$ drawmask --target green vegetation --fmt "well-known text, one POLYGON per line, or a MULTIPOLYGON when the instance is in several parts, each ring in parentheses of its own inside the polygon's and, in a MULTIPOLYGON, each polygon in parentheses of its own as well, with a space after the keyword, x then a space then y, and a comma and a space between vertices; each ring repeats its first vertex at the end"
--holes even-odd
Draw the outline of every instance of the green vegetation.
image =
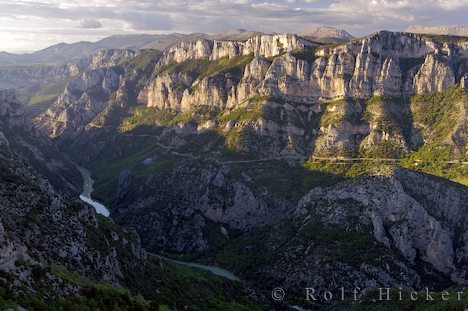
POLYGON ((324 112, 322 116, 320 126, 323 127, 327 127, 330 125, 337 125, 343 122, 345 118, 345 111, 344 107, 342 108, 343 112, 330 112, 330 109, 336 108, 338 106, 343 106, 346 104, 346 100, 342 99, 339 99, 327 104, 327 108, 324 112))
POLYGON ((240 80, 242 76, 245 66, 253 60, 253 55, 239 55, 231 58, 222 58, 218 60, 195 59, 195 60, 190 59, 180 63, 174 63, 160 70, 160 74, 174 74, 181 73, 190 75, 194 79, 202 79, 206 77, 211 77, 230 73, 234 79, 240 80))
POLYGON ((451 136, 454 132, 459 118, 460 110, 463 104, 468 101, 468 91, 462 88, 455 86, 443 92, 418 95, 414 96, 411 101, 411 107, 413 111, 414 122, 423 126, 424 130, 423 134, 425 141, 424 145, 401 161, 402 166, 449 179, 453 181, 468 185, 468 167, 459 162, 468 161, 463 155, 466 154, 467 149, 466 145, 455 140, 452 141, 451 136))
POLYGON ((405 156, 408 152, 398 142, 398 136, 402 137, 405 141, 409 143, 412 130, 412 116, 410 112, 408 100, 401 98, 383 97, 373 96, 365 102, 366 106, 366 110, 363 116, 363 120, 373 124, 377 129, 397 138, 393 140, 383 140, 369 148, 361 148, 359 151, 360 156, 372 158, 399 158, 405 156))
POLYGON ((428 38, 435 42, 439 44, 450 43, 454 43, 465 42, 467 41, 467 37, 461 36, 445 35, 427 34, 426 34, 422 34, 421 36, 425 37, 423 38, 428 38))
POLYGON ((121 172, 126 169, 130 170, 134 176, 140 177, 157 171, 163 168, 169 167, 185 159, 184 157, 165 153, 158 145, 151 144, 132 151, 129 146, 129 154, 115 159, 110 164, 108 158, 105 158, 95 164, 92 168, 93 176, 97 181, 93 196, 110 206, 115 197, 117 189, 118 178, 121 172), (150 158, 154 159, 145 165, 143 162, 150 158))
POLYGON ((158 50, 142 50, 140 54, 128 60, 125 60, 125 62, 121 63, 122 66, 127 67, 129 71, 141 70, 146 68, 148 65, 156 63, 160 58, 162 56, 162 52, 158 50))
POLYGON ((378 163, 367 161, 362 161, 353 163, 337 161, 330 161, 310 159, 302 165, 304 167, 310 170, 334 175, 343 178, 353 178, 363 174, 371 171, 375 167, 381 166, 386 164, 378 162, 378 163))
POLYGON ((308 49, 297 50, 292 52, 292 55, 297 59, 305 60, 306 61, 310 62, 314 62, 317 57, 315 55, 315 48, 306 48, 308 49))
POLYGON ((35 105, 43 103, 50 103, 54 101, 61 93, 64 89, 69 80, 63 80, 58 82, 49 84, 41 85, 34 85, 22 88, 16 90, 17 94, 19 100, 27 105, 35 105))
POLYGON ((334 184, 343 179, 342 177, 331 173, 309 168, 304 165, 299 165, 289 164, 285 161, 276 160, 278 161, 270 161, 247 163, 233 164, 229 165, 235 177, 244 173, 251 177, 255 183, 268 189, 271 193, 275 194, 292 202, 296 202, 313 188, 319 186, 329 186, 334 184))
MULTIPOLYGON (((247 274, 252 281, 259 281, 262 287, 265 280, 261 278, 256 280, 256 268, 270 265, 280 259, 282 254, 289 252, 302 245, 309 245, 313 240, 313 247, 306 256, 313 258, 319 258, 326 263, 330 263, 339 261, 358 266, 364 261, 375 262, 379 265, 379 259, 387 253, 386 249, 374 241, 371 227, 361 227, 357 230, 347 230, 341 227, 321 224, 321 216, 315 216, 299 227, 294 223, 287 220, 279 224, 262 228, 251 232, 240 234, 231 234, 231 239, 225 243, 220 249, 211 250, 204 254, 198 260, 205 261, 215 260, 215 262, 239 275, 247 274)), ((351 199, 347 202, 342 202, 343 206, 355 204, 351 199)), ((304 258, 299 258, 297 264, 301 263, 304 258)))
POLYGON ((170 109, 162 109, 155 107, 140 106, 133 109, 130 116, 124 118, 119 128, 119 132, 138 131, 138 128, 148 126, 152 127, 156 126, 163 127, 168 127, 172 125, 180 123, 184 124, 192 121, 198 124, 202 124, 207 121, 216 119, 219 113, 219 108, 206 105, 202 105, 198 106, 194 106, 190 111, 184 112, 180 112, 170 109))
POLYGON ((15 291, 10 291, 0 286, 0 308, 12 307, 16 310, 18 305, 28 310, 49 311, 64 310, 77 311, 92 310, 139 311, 150 310, 150 303, 142 298, 131 296, 126 290, 114 287, 106 283, 98 283, 82 276, 76 273, 69 272, 65 267, 59 266, 46 269, 69 283, 81 287, 80 295, 76 296, 62 297, 52 297, 45 301, 35 296, 18 295, 15 291))
POLYGON ((139 106, 133 109, 132 115, 124 119, 121 124, 119 128, 119 132, 124 132, 131 131, 139 127, 144 126, 154 126, 167 127, 179 123, 186 123, 192 119, 192 113, 177 113, 176 111, 168 109, 161 109, 154 107, 139 106))
POLYGON ((468 166, 461 163, 463 159, 457 161, 452 159, 453 163, 449 163, 450 160, 451 162, 452 146, 438 146, 434 144, 424 146, 407 157, 401 160, 401 165, 407 168, 420 171, 451 180, 462 184, 468 186, 468 166))
POLYGON ((428 143, 434 143, 440 145, 442 145, 447 138, 453 131, 457 121, 460 107, 464 103, 468 101, 468 91, 462 88, 455 86, 443 92, 424 94, 414 96, 411 100, 411 107, 413 114, 414 122, 422 124, 428 129, 429 135, 426 139, 428 143))
MULTIPOLYGON (((334 225, 328 225, 324 226, 320 221, 320 215, 313 215, 310 222, 300 228, 300 230, 295 239, 301 240, 305 243, 310 240, 314 241, 314 246, 325 262, 332 263, 339 261, 347 263, 357 267, 363 262, 374 262, 378 263, 380 256, 385 254, 388 250, 376 242, 373 236, 373 231, 372 226, 368 226, 362 227, 357 230, 347 230, 342 227, 334 225)), ((341 200, 340 206, 352 208, 355 202, 351 200, 341 200)))
POLYGON ((243 121, 251 121, 256 120, 262 117, 262 104, 261 100, 255 99, 256 103, 245 107, 237 108, 219 115, 217 116, 217 120, 221 123, 226 123, 230 121, 242 122, 243 121))
POLYGON ((97 289, 104 291, 112 292, 117 294, 121 294, 125 293, 125 289, 115 287, 107 283, 103 282, 99 283, 81 275, 75 272, 71 272, 64 266, 52 266, 50 270, 55 275, 73 284, 78 285, 84 287, 94 287, 97 289))

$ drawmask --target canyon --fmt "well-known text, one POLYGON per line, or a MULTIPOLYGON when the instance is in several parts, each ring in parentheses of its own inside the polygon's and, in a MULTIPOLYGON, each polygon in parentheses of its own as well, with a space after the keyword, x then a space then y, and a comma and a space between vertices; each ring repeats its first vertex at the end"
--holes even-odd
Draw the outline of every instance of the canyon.
MULTIPOLYGON (((235 30, 215 37, 204 36, 173 42, 162 49, 105 49, 65 64, 0 72, 0 82, 17 90, 0 90, 0 143, 7 173, 2 180, 2 211, 0 223, 0 248, 7 250, 0 258, 10 278, 25 275, 18 286, 27 294, 36 291, 39 283, 30 276, 36 264, 52 276, 47 283, 62 282, 63 275, 49 267, 64 266, 69 270, 129 290, 159 304, 185 308, 182 302, 200 287, 211 294, 203 295, 199 306, 221 308, 222 303, 238 303, 247 308, 288 310, 289 304, 272 301, 265 293, 278 286, 285 287, 294 304, 313 308, 301 299, 304 285, 336 294, 341 286, 369 291, 379 287, 402 288, 408 292, 429 287, 434 291, 453 290, 466 286, 468 261, 467 151, 468 129, 468 38, 460 36, 442 36, 424 33, 380 31, 358 39, 340 30, 321 28, 294 34, 267 34, 235 30), (214 276, 180 275, 180 261, 225 268, 244 281, 220 280, 214 276), (109 219, 97 215, 93 209, 77 200, 82 188, 82 178, 73 162, 88 169, 94 184, 93 193, 87 188, 86 197, 110 209, 109 219), (19 207, 34 192, 32 208, 41 202, 37 218, 54 220, 52 229, 41 223, 24 232, 31 242, 25 246, 18 230, 30 221, 19 207), (163 281, 183 282, 184 276, 195 285, 179 300, 170 294, 179 290, 158 285, 163 281), (39 113, 31 117, 18 97, 44 95, 39 113), (230 289, 233 295, 216 295, 216 304, 207 298, 214 294, 206 283, 215 280, 217 288, 230 289), (32 180, 15 195, 22 200, 16 205, 13 189, 21 183, 14 180, 32 180), (66 245, 57 246, 52 232, 66 227, 61 238, 66 245), (135 279, 152 274, 147 290, 135 279), (159 258, 149 258, 148 252, 171 258, 172 264, 159 258), (160 290, 170 297, 166 300, 148 290, 160 290), (32 264, 15 267, 19 256, 32 264), (323 43, 328 34, 341 39, 323 43), (24 88, 34 83, 36 90, 24 88), (50 263, 41 267, 42 259, 50 263), (38 240, 44 234, 43 246, 38 240)), ((65 288, 61 295, 79 292, 82 284, 65 288)), ((336 305, 337 311, 350 305, 336 305)))

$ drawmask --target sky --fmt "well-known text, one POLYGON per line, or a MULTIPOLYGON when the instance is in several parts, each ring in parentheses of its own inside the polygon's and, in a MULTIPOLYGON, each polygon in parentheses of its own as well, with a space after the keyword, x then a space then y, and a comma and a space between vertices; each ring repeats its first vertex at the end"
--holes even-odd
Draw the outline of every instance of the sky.
POLYGON ((324 25, 346 30, 355 36, 363 36, 379 30, 403 30, 410 25, 467 25, 468 0, 334 0, 330 1, 318 0, 287 0, 283 1, 271 0, 140 0, 66 0, 0 0, 0 51, 17 52, 35 51, 60 42, 95 41, 107 36, 117 34, 154 33, 169 33, 173 32, 188 33, 197 32, 214 33, 229 29, 241 28, 266 32, 297 32, 313 26, 324 25))

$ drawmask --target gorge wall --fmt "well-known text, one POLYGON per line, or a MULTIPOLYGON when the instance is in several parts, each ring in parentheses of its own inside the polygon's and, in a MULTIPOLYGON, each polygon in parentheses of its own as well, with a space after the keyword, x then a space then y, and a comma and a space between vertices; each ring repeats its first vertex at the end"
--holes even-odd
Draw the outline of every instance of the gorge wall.
POLYGON ((218 106, 222 108, 241 105, 248 98, 257 95, 267 95, 295 102, 312 103, 348 97, 364 98, 374 96, 384 96, 401 97, 416 94, 442 91, 458 83, 466 81, 468 73, 468 42, 464 40, 453 42, 440 42, 435 38, 404 33, 380 32, 373 35, 348 43, 337 46, 314 48, 315 45, 292 35, 256 37, 240 43, 233 42, 201 41, 172 48, 163 56, 158 65, 163 66, 176 62, 181 63, 194 59, 207 59, 215 61, 225 57, 233 58, 239 55, 254 55, 252 61, 244 67, 243 73, 237 81, 230 72, 211 76, 197 76, 183 70, 171 72, 164 71, 153 80, 140 94, 140 100, 150 106, 186 110, 197 104, 218 106), (273 59, 267 59, 273 56, 279 56, 273 59))

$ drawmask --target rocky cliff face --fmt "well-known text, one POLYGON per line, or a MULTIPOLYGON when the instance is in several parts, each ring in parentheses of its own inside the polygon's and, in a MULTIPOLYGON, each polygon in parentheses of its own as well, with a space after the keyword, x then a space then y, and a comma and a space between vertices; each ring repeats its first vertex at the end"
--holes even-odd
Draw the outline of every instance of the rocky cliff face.
POLYGON ((228 238, 221 233, 220 224, 228 228, 244 231, 249 231, 278 221, 283 218, 291 207, 286 201, 276 198, 267 191, 253 184, 248 175, 237 179, 227 166, 213 159, 204 159, 200 158, 187 161, 173 168, 168 168, 156 173, 149 175, 143 179, 132 175, 129 171, 125 171, 120 174, 115 208, 116 217, 122 225, 138 229, 147 248, 156 251, 165 251, 175 253, 201 252, 213 246, 213 231, 223 238, 228 238))
POLYGON ((133 92, 142 74, 142 68, 138 67, 140 60, 144 67, 153 61, 158 51, 145 51, 133 52, 129 50, 103 50, 68 67, 74 79, 66 85, 65 89, 55 102, 43 113, 35 119, 35 123, 38 128, 52 138, 68 139, 84 131, 86 126, 92 126, 93 120, 102 125, 103 120, 95 120, 105 109, 113 109, 109 106, 128 106, 135 96, 133 92))
MULTIPOLYGON (((21 294, 29 295, 33 293, 46 296, 53 295, 65 296, 79 294, 79 285, 66 282, 51 271, 51 267, 59 265, 77 273, 117 285, 123 280, 122 267, 117 256, 116 245, 129 238, 132 234, 119 236, 116 232, 113 240, 106 237, 99 227, 95 212, 92 208, 70 200, 58 193, 48 181, 40 175, 13 149, 3 146, 0 150, 0 213, 0 270, 2 274, 1 286, 7 286, 7 290, 15 292, 17 296, 21 294)), ((127 241, 125 248, 133 249, 136 256, 141 256, 138 240, 127 241)))
MULTIPOLYGON (((200 106, 209 106, 222 110, 240 108, 264 99, 293 105, 308 104, 311 110, 318 111, 331 118, 314 131, 323 133, 317 142, 312 142, 308 150, 317 149, 317 154, 329 154, 336 150, 345 155, 372 148, 381 142, 389 144, 389 139, 404 152, 418 146, 421 141, 417 132, 405 125, 398 124, 399 129, 389 131, 381 121, 384 115, 389 114, 394 125, 400 111, 405 121, 412 119, 409 107, 396 107, 401 98, 407 98, 413 95, 444 91, 456 85, 464 86, 468 78, 468 43, 462 38, 454 39, 404 33, 395 33, 383 31, 355 41, 335 46, 317 47, 308 41, 294 35, 266 35, 253 37, 244 42, 202 40, 190 43, 183 43, 166 51, 160 59, 152 58, 152 63, 157 63, 152 74, 148 66, 145 80, 117 64, 136 58, 131 52, 118 50, 98 53, 74 66, 72 71, 81 72, 74 82, 70 83, 54 105, 36 120, 36 124, 53 138, 68 138, 94 126, 103 126, 113 101, 113 94, 127 94, 118 106, 132 106, 124 103, 139 103, 144 105, 181 112, 190 112, 200 106), (340 107, 334 119, 331 107, 324 109, 324 103, 343 98, 356 98, 360 103, 347 103, 345 114, 340 107), (365 101, 372 96, 395 98, 394 105, 378 108, 366 107, 365 101), (348 123, 335 122, 345 119, 348 123), (98 114, 100 122, 94 120, 98 114)), ((117 118, 114 114, 108 120, 117 118)))
POLYGON ((67 78, 71 75, 67 66, 30 66, 32 67, 6 68, 0 69, 0 89, 16 89, 32 85, 37 85, 47 83, 55 83, 67 78))
POLYGON ((361 177, 340 183, 330 188, 315 188, 300 201, 290 223, 286 221, 280 226, 259 235, 252 240, 259 241, 244 255, 254 257, 260 253, 269 258, 268 265, 261 265, 250 271, 265 280, 272 280, 271 285, 282 280, 285 287, 298 291, 302 291, 302 284, 308 284, 319 292, 327 290, 335 292, 342 286, 347 289, 381 287, 402 287, 408 289, 419 289, 425 286, 432 288, 443 287, 449 284, 465 284, 468 279, 466 249, 467 206, 464 199, 468 194, 465 187, 435 179, 431 176, 399 169, 394 172, 361 177))
POLYGON ((200 40, 195 42, 183 43, 168 50, 160 61, 160 65, 168 65, 172 62, 180 63, 189 59, 202 59, 217 60, 225 57, 232 58, 239 55, 247 55, 252 54, 255 56, 274 57, 283 53, 315 46, 317 45, 296 35, 288 34, 282 35, 260 35, 250 38, 246 42, 238 41, 234 41, 200 40))
POLYGON ((93 118, 103 110, 110 94, 118 89, 120 80, 118 71, 109 68, 100 68, 98 69, 86 71, 72 82, 68 83, 64 91, 53 105, 40 115, 36 122, 40 130, 47 134, 52 138, 56 138, 62 135, 69 137, 74 135, 76 131, 88 124, 93 118))
MULTIPOLYGON (((321 118, 320 127, 315 129, 317 135, 307 149, 318 155, 342 155, 371 154, 373 149, 386 150, 391 147, 398 155, 405 154, 421 145, 423 140, 417 125, 412 126, 412 115, 418 112, 410 107, 408 98, 415 94, 441 92, 457 85, 464 87, 468 70, 466 39, 458 39, 443 41, 439 38, 402 33, 380 32, 365 38, 335 47, 326 47, 298 52, 286 53, 273 59, 268 59, 261 56, 256 57, 243 67, 242 74, 233 74, 230 70, 204 73, 201 69, 193 70, 194 61, 184 59, 218 57, 210 56, 215 49, 207 44, 208 52, 198 53, 200 49, 193 45, 173 49, 174 54, 167 54, 161 62, 169 60, 180 62, 176 70, 160 72, 140 93, 139 101, 147 106, 186 112, 190 112, 198 106, 212 106, 222 110, 243 107, 262 99, 290 104, 296 106, 305 104, 321 118), (371 97, 388 98, 381 100, 367 101, 371 97), (345 103, 337 104, 333 101, 343 98, 345 103)), ((228 55, 232 61, 241 64, 240 57, 228 55)), ((463 114, 466 109, 462 108, 459 113, 463 114)), ((301 131, 310 131, 302 127, 301 131)), ((219 60, 212 63, 220 64, 219 60)), ((391 155, 391 150, 385 153, 391 155)))
POLYGON ((49 140, 34 128, 32 121, 25 111, 24 107, 16 98, 15 90, 0 90, 0 133, 3 138, 4 144, 20 153, 42 174, 48 177, 52 184, 62 191, 74 194, 78 193, 81 186, 81 180, 80 175, 74 166, 59 153, 57 147, 52 144, 49 140))
POLYGON ((167 52, 160 63, 167 65, 174 61, 180 63, 190 59, 204 59, 217 60, 223 57, 231 58, 252 53, 257 57, 244 70, 244 75, 239 83, 212 81, 207 76, 201 80, 184 78, 179 75, 164 75, 148 85, 150 91, 146 97, 148 105, 163 107, 163 102, 170 108, 188 110, 187 101, 192 106, 199 104, 211 104, 223 107, 240 105, 248 96, 263 94, 271 95, 290 101, 310 103, 346 97, 364 98, 374 96, 385 96, 400 97, 423 93, 442 91, 463 81, 467 73, 467 50, 466 41, 440 42, 436 39, 412 34, 381 32, 362 39, 335 47, 325 47, 310 51, 312 45, 301 42, 299 38, 292 36, 284 36, 279 38, 262 36, 249 39, 241 49, 235 42, 222 42, 200 41, 190 44, 184 44, 167 52), (226 94, 221 100, 216 96, 201 96, 193 95, 193 85, 204 85, 203 93, 226 94), (305 49, 304 53, 287 53, 274 59, 269 65, 262 58, 305 49), (275 40, 281 43, 275 47, 275 40))

